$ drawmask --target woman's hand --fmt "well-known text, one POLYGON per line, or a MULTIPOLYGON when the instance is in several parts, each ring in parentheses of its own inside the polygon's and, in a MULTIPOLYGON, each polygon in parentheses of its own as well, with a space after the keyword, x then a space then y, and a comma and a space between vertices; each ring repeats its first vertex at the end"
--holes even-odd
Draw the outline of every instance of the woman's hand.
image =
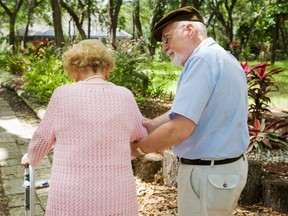
POLYGON ((26 168, 30 167, 29 166, 28 157, 28 153, 27 153, 25 154, 24 154, 21 160, 21 164, 26 168))
POLYGON ((145 127, 147 130, 148 134, 152 133, 157 127, 154 123, 153 120, 146 118, 144 118, 142 123, 143 127, 145 127))

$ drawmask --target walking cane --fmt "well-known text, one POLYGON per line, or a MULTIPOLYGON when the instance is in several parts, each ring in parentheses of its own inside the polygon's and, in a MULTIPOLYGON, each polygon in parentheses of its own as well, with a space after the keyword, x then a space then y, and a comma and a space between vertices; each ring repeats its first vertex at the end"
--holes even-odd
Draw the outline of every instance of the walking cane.
POLYGON ((25 206, 24 204, 25 212, 25 216, 34 216, 35 214, 35 185, 34 174, 34 170, 32 166, 30 165, 29 164, 29 168, 26 168, 24 174, 24 181, 23 185, 25 189, 25 206))

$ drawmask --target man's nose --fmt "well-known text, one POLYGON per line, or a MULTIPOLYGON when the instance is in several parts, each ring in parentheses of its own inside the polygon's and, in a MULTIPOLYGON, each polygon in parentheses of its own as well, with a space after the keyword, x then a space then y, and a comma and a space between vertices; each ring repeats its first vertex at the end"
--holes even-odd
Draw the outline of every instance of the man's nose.
POLYGON ((166 52, 169 48, 168 44, 162 43, 161 48, 163 52, 166 52))

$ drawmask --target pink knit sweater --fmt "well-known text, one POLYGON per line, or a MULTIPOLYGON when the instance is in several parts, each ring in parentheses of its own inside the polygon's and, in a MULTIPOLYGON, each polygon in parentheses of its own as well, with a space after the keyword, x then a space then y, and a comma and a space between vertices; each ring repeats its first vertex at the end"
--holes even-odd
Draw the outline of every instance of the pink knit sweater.
POLYGON ((138 210, 136 190, 131 164, 130 142, 140 139, 147 135, 146 129, 142 127, 142 117, 132 93, 124 87, 120 87, 108 82, 102 82, 92 83, 81 81, 74 84, 65 85, 56 89, 47 108, 46 113, 41 123, 35 132, 29 146, 28 153, 28 160, 33 167, 37 167, 41 159, 46 156, 53 145, 55 145, 54 150, 52 170, 46 211, 46 215, 61 216, 138 216, 138 210))

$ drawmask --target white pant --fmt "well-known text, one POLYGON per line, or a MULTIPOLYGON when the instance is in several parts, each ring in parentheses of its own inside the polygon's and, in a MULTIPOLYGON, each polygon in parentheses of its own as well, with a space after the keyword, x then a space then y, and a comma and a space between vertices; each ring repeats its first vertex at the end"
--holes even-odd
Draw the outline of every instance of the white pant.
POLYGON ((190 165, 180 164, 178 175, 178 216, 224 216, 232 215, 235 207, 242 191, 246 183, 248 171, 248 162, 246 156, 244 161, 243 157, 232 163, 221 165, 208 166, 206 165, 190 165))

